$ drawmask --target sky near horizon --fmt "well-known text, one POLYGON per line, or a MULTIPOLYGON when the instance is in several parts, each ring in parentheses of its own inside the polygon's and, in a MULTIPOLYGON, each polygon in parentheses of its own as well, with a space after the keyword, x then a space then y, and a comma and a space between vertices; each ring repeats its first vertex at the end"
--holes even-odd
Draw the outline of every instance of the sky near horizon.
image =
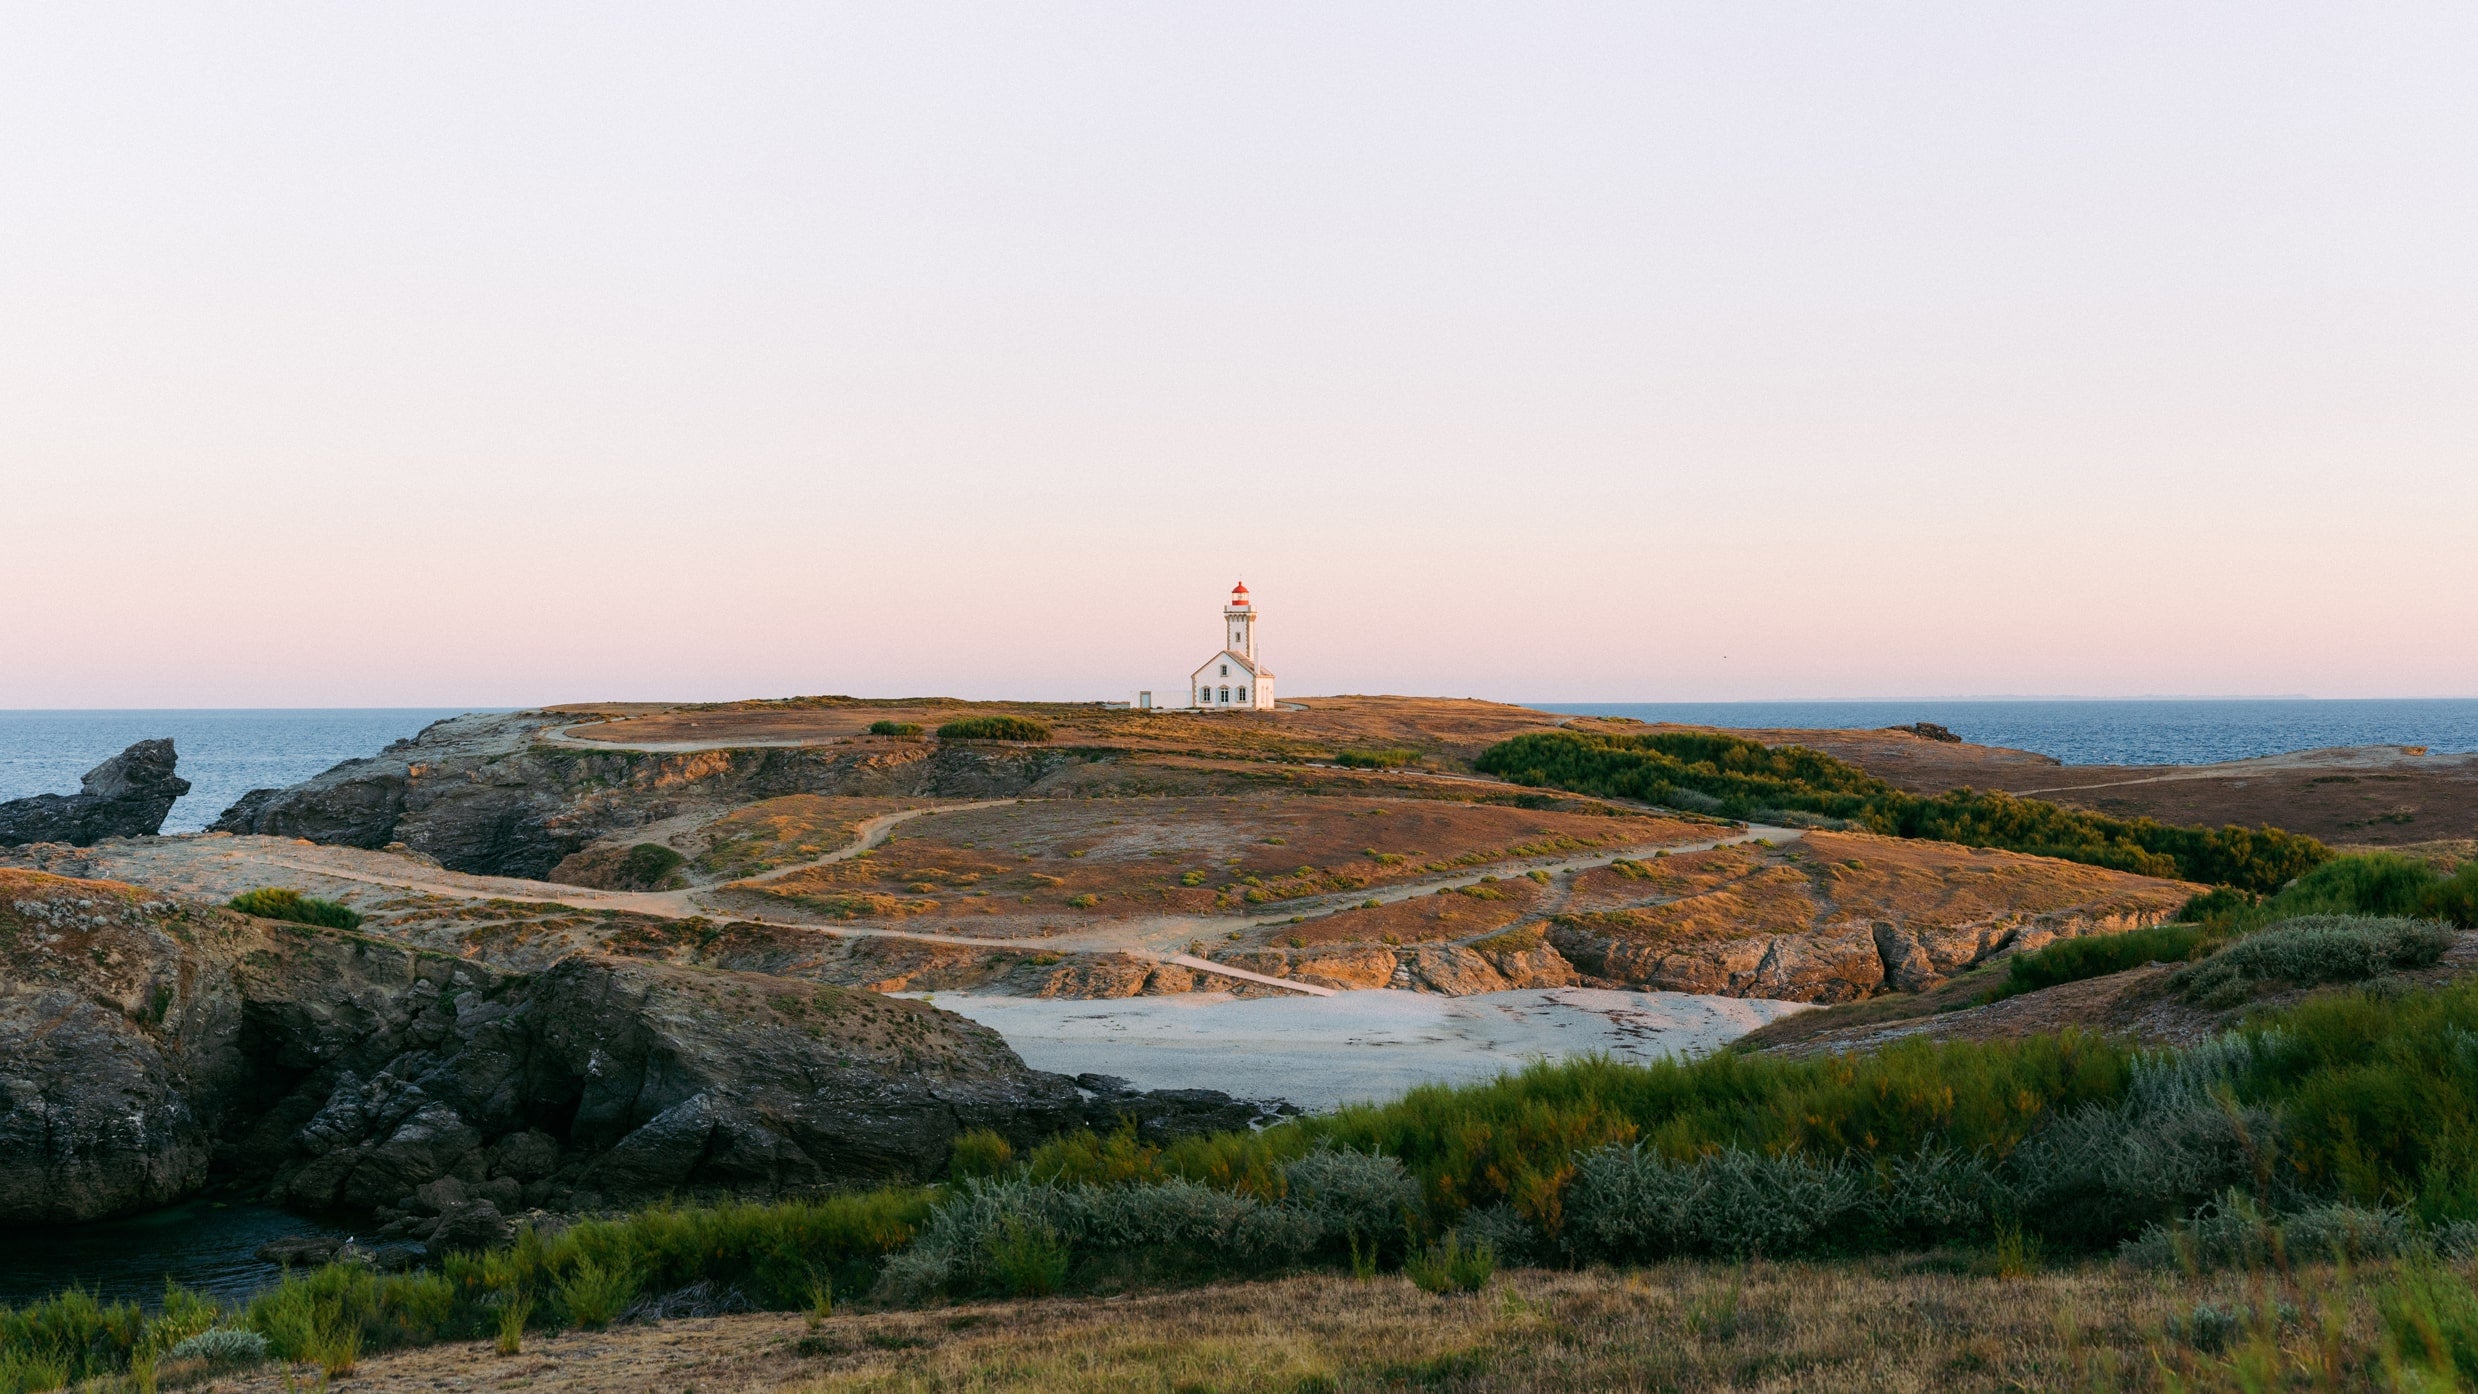
POLYGON ((449 705, 826 693, 1077 699, 1172 688, 1218 644, 1221 599, 1244 577, 1282 690, 1623 701, 2027 694, 2478 696, 2478 9, 2465 4, 686 5, 18 6, 0 70, 0 707, 449 705))

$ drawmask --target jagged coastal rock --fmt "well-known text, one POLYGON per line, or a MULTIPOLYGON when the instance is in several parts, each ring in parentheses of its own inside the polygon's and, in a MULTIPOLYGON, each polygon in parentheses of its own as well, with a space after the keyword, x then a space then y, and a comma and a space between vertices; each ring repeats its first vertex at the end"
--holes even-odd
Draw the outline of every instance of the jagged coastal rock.
POLYGON ((1073 751, 929 744, 883 749, 753 747, 669 753, 587 749, 536 742, 536 733, 573 722, 572 717, 534 712, 466 715, 441 721, 371 757, 343 762, 299 785, 249 791, 212 824, 212 831, 296 837, 320 843, 378 849, 398 843, 455 871, 540 879, 597 837, 663 820, 697 804, 729 804, 799 793, 977 798, 1015 795, 1079 758, 1073 751))
POLYGON ((156 835, 174 803, 192 787, 175 774, 177 756, 171 739, 140 741, 86 773, 77 795, 46 794, 0 803, 0 846, 47 842, 89 846, 102 838, 156 835))
POLYGON ((1246 1123, 1266 1110, 1210 1091, 1136 1092, 1028 1069, 993 1031, 925 1003, 811 982, 580 953, 534 973, 513 972, 372 937, 260 920, 115 884, 0 868, 0 1224, 84 1221, 164 1203, 198 1190, 214 1172, 297 1208, 376 1213, 400 1239, 484 1231, 524 1208, 587 1209, 697 1193, 767 1195, 856 1180, 937 1174, 957 1133, 988 1127, 1024 1145, 1069 1127, 1131 1119, 1154 1136, 1246 1123))

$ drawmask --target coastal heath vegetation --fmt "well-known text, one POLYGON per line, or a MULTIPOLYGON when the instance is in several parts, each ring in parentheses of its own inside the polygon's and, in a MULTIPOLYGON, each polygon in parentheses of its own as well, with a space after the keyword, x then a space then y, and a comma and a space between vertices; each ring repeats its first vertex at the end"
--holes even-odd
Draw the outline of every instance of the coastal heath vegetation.
POLYGON ((2150 819, 2120 819, 1999 792, 1958 789, 1931 796, 1910 794, 1822 752, 1794 745, 1774 747, 1734 736, 1701 733, 1601 734, 1564 730, 1521 735, 1491 747, 1475 760, 1475 770, 1523 785, 1693 808, 1742 820, 1799 815, 1832 818, 1882 835, 1950 841, 2268 894, 2331 858, 2331 850, 2313 839, 2270 827, 2205 829, 2162 824, 2150 819))
POLYGON ((936 734, 942 741, 979 741, 1046 742, 1052 738, 1052 729, 1045 723, 1025 717, 995 715, 966 718, 940 725, 936 734))
MULTIPOLYGON (((163 1319, 73 1293, 0 1315, 0 1360, 78 1378, 125 1369, 209 1328, 254 1331, 275 1357, 339 1372, 367 1354, 430 1340, 484 1340, 626 1319, 639 1302, 706 1283, 774 1311, 808 1311, 826 1291, 878 1304, 1173 1285, 1312 1270, 1425 1274, 1450 1290, 1487 1282, 1494 1266, 1849 1260, 1934 1249, 2010 1258, 2011 1271, 2103 1254, 2190 1270, 2333 1250, 2387 1263, 2466 1262, 2478 1236, 2478 980, 2432 989, 2350 989, 2307 1000, 2190 1049, 2146 1051, 2075 1031, 1986 1043, 1909 1040, 1870 1054, 1789 1059, 1733 1052, 1644 1065, 1589 1058, 1536 1065, 1478 1086, 1438 1087, 1265 1128, 1149 1143, 1131 1127, 1069 1133, 1020 1153, 988 1135, 961 1142, 947 1183, 765 1204, 651 1210, 554 1231, 526 1226, 505 1249, 449 1256, 436 1272, 388 1274, 347 1262, 296 1274, 237 1309, 167 1300, 163 1319)), ((2452 1269, 2393 1295, 2405 1331, 2457 1321, 2467 1284, 2452 1269)))
POLYGON ((246 915, 349 931, 358 929, 364 919, 358 912, 340 903, 307 896, 294 888, 262 887, 234 896, 227 907, 246 915))
MULTIPOLYGON (((2432 963, 2442 950, 2441 925, 2478 928, 2478 863, 2466 864, 2450 875, 2399 854, 2379 852, 2334 857, 2268 897, 2223 887, 2194 896, 2170 923, 2122 933, 2061 940, 2010 958, 2007 976, 1989 1001, 2155 963, 2178 963, 2209 958, 2250 935, 2312 921, 2321 928, 2278 936, 2269 944, 2249 948, 2222 968, 2186 975, 2188 985, 2207 976, 2221 987, 2240 980, 2301 986, 2358 979, 2432 963), (2301 949, 2311 940, 2335 952, 2306 956, 2301 949), (2428 929, 2406 928, 2403 921, 2426 921, 2428 929)), ((2218 1005, 2232 1005, 2244 995, 2221 991, 2218 1005)))

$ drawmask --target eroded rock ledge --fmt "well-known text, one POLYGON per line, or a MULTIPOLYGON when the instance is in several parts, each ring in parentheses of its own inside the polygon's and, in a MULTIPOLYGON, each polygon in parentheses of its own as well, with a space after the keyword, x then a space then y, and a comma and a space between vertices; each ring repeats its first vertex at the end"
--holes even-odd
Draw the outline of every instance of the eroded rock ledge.
POLYGON ((959 1131, 988 1127, 1021 1143, 1125 1114, 1157 1134, 1243 1123, 1263 1110, 1208 1092, 1148 1095, 1029 1070, 993 1031, 925 1004, 849 988, 600 955, 576 955, 526 974, 377 939, 258 920, 113 884, 0 868, 0 1224, 81 1221, 174 1201, 221 1174, 298 1208, 407 1212, 426 1186, 458 1203, 581 1209, 693 1193, 778 1194, 852 1181, 936 1175, 959 1131))

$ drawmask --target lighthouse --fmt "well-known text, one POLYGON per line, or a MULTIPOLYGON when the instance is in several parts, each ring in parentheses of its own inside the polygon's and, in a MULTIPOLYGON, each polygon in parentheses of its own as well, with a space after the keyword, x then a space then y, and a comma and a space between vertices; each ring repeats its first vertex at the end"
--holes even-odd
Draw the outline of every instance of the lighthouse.
POLYGON ((1256 627, 1258 616, 1243 581, 1235 585, 1223 610, 1224 648, 1194 671, 1189 683, 1189 701, 1195 707, 1209 710, 1274 709, 1274 674, 1260 665, 1256 627))

